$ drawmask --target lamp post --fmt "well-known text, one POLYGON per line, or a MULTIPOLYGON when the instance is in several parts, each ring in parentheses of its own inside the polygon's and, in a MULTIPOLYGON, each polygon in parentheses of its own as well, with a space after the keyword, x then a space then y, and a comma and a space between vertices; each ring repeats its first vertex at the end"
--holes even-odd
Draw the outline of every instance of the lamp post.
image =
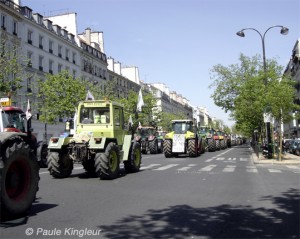
MULTIPOLYGON (((270 29, 278 27, 281 28, 280 33, 284 35, 288 34, 289 29, 286 27, 279 25, 269 27, 262 35, 257 29, 253 28, 245 28, 237 32, 236 34, 241 37, 245 37, 245 35, 244 31, 247 30, 252 30, 258 33, 261 39, 262 44, 263 56, 263 65, 265 74, 266 76, 267 70, 266 62, 265 49, 265 38, 266 34, 270 29)), ((271 159, 272 157, 271 135, 270 123, 271 122, 267 122, 266 124, 267 128, 267 132, 268 150, 268 158, 271 159)), ((265 85, 267 85, 267 77, 265 77, 265 85)))

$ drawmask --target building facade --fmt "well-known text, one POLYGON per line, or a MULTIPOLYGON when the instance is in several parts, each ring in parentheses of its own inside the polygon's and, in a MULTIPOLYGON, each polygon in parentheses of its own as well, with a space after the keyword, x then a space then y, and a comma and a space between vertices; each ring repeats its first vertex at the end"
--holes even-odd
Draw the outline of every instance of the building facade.
MULTIPOLYGON (((44 16, 34 12, 29 6, 20 6, 19 0, 0 0, 0 30, 1 36, 6 36, 9 40, 6 47, 12 47, 18 46, 20 53, 25 59, 22 87, 20 90, 13 92, 13 104, 25 109, 28 98, 34 104, 39 101, 36 96, 38 92, 37 85, 37 80, 45 78, 46 74, 57 74, 66 69, 74 78, 81 77, 105 92, 107 82, 115 82, 115 93, 120 98, 127 98, 130 89, 137 93, 141 87, 151 92, 157 100, 157 105, 154 110, 160 111, 182 116, 189 119, 196 119, 194 107, 190 105, 189 100, 176 92, 171 90, 164 84, 158 83, 150 84, 142 82, 139 76, 139 69, 135 66, 127 66, 123 67, 120 62, 116 61, 111 57, 107 58, 105 53, 103 32, 99 31, 93 31, 87 27, 84 32, 78 34, 77 25, 77 13, 69 13, 52 16, 44 16)), ((206 122, 206 116, 202 119, 206 122)), ((32 112, 36 114, 39 112, 32 112)))
MULTIPOLYGON (((296 82, 295 89, 296 87, 297 98, 295 103, 299 104, 300 106, 300 37, 296 42, 292 51, 292 55, 288 64, 285 70, 284 74, 290 75, 296 82)), ((294 138, 292 137, 300 138, 300 121, 299 119, 295 119, 288 123, 283 125, 284 134, 285 138, 294 138)), ((294 116, 298 112, 291 112, 294 116)))

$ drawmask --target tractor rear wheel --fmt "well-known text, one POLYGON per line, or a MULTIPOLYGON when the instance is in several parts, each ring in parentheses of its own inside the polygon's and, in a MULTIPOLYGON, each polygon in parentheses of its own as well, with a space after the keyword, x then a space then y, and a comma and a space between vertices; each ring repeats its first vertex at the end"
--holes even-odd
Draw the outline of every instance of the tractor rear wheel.
POLYGON ((220 150, 220 140, 215 140, 216 144, 216 150, 220 150))
POLYGON ((214 140, 211 138, 209 138, 208 141, 208 151, 210 152, 214 152, 216 149, 216 145, 215 140, 214 140))
POLYGON ((196 139, 191 139, 189 140, 188 141, 188 147, 187 152, 189 155, 189 157, 197 157, 198 155, 197 151, 198 152, 196 141, 196 139))
POLYGON ((7 219, 25 213, 31 206, 35 199, 38 190, 39 176, 39 167, 35 156, 28 145, 20 138, 16 137, 12 143, 8 145, 2 146, 1 150, 0 165, 0 179, 1 213, 1 219, 7 219))
POLYGON ((118 177, 119 173, 120 166, 119 149, 117 145, 112 142, 107 145, 107 146, 104 153, 96 153, 95 158, 95 170, 96 174, 101 178, 99 179, 113 179, 118 177))
POLYGON ((151 154, 157 154, 158 152, 158 144, 157 140, 152 140, 154 141, 149 141, 149 149, 151 154))
POLYGON ((124 165, 126 172, 131 173, 138 172, 140 169, 142 155, 141 157, 141 148, 139 143, 138 142, 134 142, 131 147, 129 154, 129 157, 127 161, 124 161, 124 165))
POLYGON ((73 168, 73 162, 69 157, 68 153, 63 150, 60 152, 50 152, 48 156, 48 170, 53 177, 56 178, 64 178, 69 177, 72 172, 73 168))
POLYGON ((173 156, 172 151, 172 144, 171 140, 167 139, 165 141, 164 139, 163 146, 163 151, 166 158, 169 158, 173 156))

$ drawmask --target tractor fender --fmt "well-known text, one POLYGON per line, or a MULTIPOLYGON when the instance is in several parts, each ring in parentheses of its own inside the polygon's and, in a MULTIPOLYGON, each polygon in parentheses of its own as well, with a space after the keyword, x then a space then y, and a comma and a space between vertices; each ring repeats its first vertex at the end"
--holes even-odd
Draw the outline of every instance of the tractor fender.
POLYGON ((48 148, 50 151, 55 150, 59 150, 64 146, 68 145, 70 142, 72 138, 70 137, 51 137, 48 144, 48 148))
POLYGON ((123 161, 127 161, 129 157, 129 155, 131 144, 136 140, 132 140, 132 136, 130 135, 126 135, 124 136, 123 149, 123 161))

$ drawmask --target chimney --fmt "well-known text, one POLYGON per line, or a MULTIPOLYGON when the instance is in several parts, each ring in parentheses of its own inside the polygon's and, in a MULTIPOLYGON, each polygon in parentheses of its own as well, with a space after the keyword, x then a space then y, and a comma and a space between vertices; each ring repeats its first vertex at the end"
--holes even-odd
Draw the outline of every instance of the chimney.
POLYGON ((85 39, 87 44, 90 45, 91 45, 91 28, 86 28, 85 33, 85 39))

